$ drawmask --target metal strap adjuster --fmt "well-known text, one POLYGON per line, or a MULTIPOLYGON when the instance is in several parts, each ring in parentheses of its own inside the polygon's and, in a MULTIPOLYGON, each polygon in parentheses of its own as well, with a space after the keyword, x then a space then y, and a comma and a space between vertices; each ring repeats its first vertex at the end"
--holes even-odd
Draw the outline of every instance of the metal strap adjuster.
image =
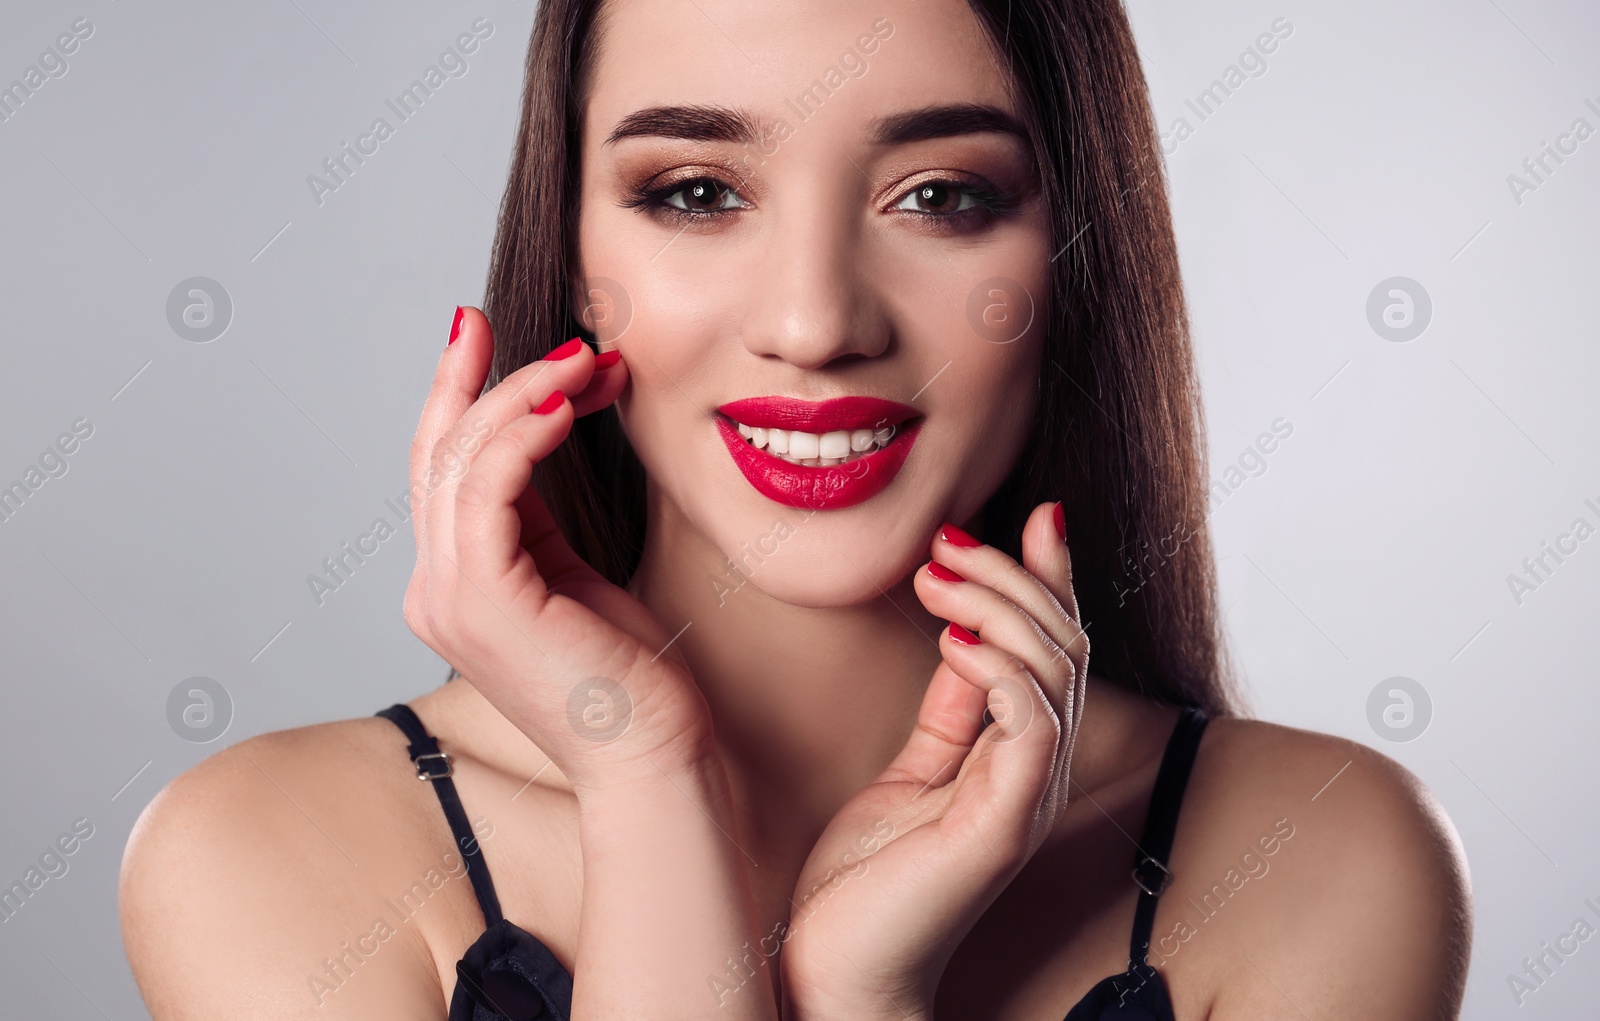
POLYGON ((448 753, 442 752, 421 754, 412 760, 417 770, 416 775, 419 780, 435 780, 453 776, 453 764, 448 753), (442 769, 424 765, 425 761, 434 760, 441 765, 442 769))
POLYGON ((1143 854, 1131 873, 1136 884, 1148 895, 1159 897, 1170 884, 1172 877, 1171 873, 1163 864, 1147 854, 1143 854), (1148 866, 1153 866, 1159 872, 1153 872, 1148 866))

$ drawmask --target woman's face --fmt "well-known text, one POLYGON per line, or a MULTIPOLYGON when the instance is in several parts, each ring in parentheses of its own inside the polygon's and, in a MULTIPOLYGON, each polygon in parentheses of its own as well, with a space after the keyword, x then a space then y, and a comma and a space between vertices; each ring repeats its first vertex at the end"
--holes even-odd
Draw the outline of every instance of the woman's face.
POLYGON ((970 520, 1007 475, 1028 436, 1040 370, 1050 234, 1019 109, 978 22, 963 0, 891 0, 865 8, 849 0, 754 4, 736 0, 610 0, 599 36, 583 124, 579 247, 590 321, 604 350, 620 349, 632 379, 618 406, 624 428, 652 483, 653 527, 698 532, 759 588, 786 602, 811 606, 848 605, 877 596, 922 563, 938 524, 970 520))

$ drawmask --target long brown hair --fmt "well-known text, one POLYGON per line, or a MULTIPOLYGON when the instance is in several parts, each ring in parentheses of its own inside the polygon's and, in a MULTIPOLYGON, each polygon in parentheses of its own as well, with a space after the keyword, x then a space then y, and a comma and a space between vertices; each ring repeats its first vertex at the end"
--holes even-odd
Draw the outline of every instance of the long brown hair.
MULTIPOLYGON (((1228 671, 1216 605, 1213 556, 1207 529, 1204 429, 1157 134, 1134 41, 1121 0, 968 0, 1012 78, 1033 144, 1055 237, 1045 339, 1036 420, 1023 454, 981 515, 983 539, 1019 558, 1021 527, 1033 506, 1056 498, 1063 502, 1080 612, 1091 639, 1093 672, 1114 683, 1168 703, 1199 706, 1214 715, 1234 715, 1240 704, 1228 671)), ((529 48, 521 125, 499 220, 484 306, 497 343, 489 386, 575 335, 588 335, 575 305, 580 132, 590 65, 603 24, 602 0, 541 0, 529 48)), ((638 564, 645 530, 645 478, 613 407, 578 420, 569 439, 536 467, 533 482, 576 552, 614 583, 624 584, 638 564)))

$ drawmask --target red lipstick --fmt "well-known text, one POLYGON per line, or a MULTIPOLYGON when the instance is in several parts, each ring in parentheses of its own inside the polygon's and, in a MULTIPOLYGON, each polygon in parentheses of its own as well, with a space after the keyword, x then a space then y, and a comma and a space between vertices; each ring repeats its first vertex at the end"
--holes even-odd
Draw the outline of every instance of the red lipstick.
POLYGON ((753 427, 799 430, 818 434, 837 430, 874 429, 897 425, 920 414, 915 408, 897 402, 866 396, 843 397, 821 402, 812 402, 777 396, 742 399, 722 405, 717 409, 737 422, 753 427))
POLYGON ((893 481, 921 430, 920 411, 907 405, 874 397, 856 396, 816 402, 773 396, 738 400, 718 407, 717 427, 736 466, 756 490, 769 499, 786 506, 810 509, 840 509, 869 500, 893 481), (741 435, 735 422, 752 428, 794 430, 821 435, 828 432, 891 428, 895 431, 886 446, 841 464, 812 466, 795 464, 751 444, 741 435))

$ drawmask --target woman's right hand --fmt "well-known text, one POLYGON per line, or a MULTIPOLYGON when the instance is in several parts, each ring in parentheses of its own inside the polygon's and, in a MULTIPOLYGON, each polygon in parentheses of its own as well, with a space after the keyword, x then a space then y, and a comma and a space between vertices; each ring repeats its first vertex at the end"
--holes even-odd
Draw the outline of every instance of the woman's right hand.
POLYGON ((533 467, 567 436, 576 417, 602 409, 615 400, 627 382, 627 369, 618 358, 597 366, 597 356, 580 340, 512 373, 480 398, 493 353, 492 331, 480 310, 466 307, 458 313, 456 338, 442 356, 411 448, 410 477, 418 560, 403 603, 407 625, 545 752, 579 792, 696 768, 713 753, 710 713, 680 654, 666 647, 673 636, 636 598, 606 580, 569 547, 541 498, 529 484, 533 467))

